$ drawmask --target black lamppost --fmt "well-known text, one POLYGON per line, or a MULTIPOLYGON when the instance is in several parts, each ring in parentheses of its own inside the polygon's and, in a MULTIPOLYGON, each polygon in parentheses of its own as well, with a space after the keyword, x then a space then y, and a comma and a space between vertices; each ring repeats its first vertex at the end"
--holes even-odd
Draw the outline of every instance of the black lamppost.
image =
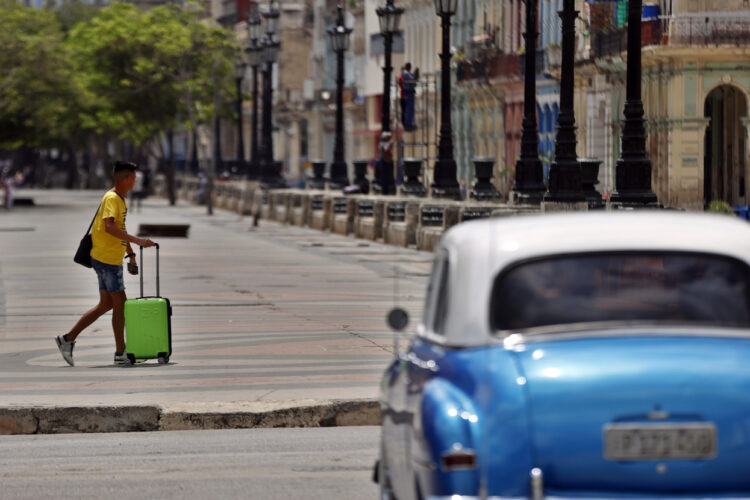
POLYGON ((266 22, 266 35, 263 45, 262 58, 266 65, 263 72, 264 86, 263 121, 263 139, 260 181, 265 188, 277 188, 286 187, 286 183, 281 174, 281 162, 274 161, 273 156, 272 121, 272 87, 273 65, 277 59, 281 43, 275 37, 278 23, 279 11, 275 2, 271 0, 269 4, 269 10, 264 15, 266 22))
POLYGON ((263 48, 260 41, 262 35, 261 20, 255 5, 252 10, 251 15, 247 22, 248 26, 248 32, 250 43, 246 49, 246 53, 249 65, 252 69, 252 107, 251 130, 251 148, 250 150, 251 158, 248 170, 248 179, 258 179, 260 170, 260 158, 258 144, 258 68, 262 62, 263 48))
POLYGON ((344 156, 343 125, 343 95, 344 73, 344 53, 349 47, 349 37, 352 30, 344 25, 343 10, 339 3, 336 25, 328 30, 332 49, 336 53, 337 65, 336 90, 336 131, 334 149, 334 155, 330 170, 330 188, 341 188, 348 185, 348 177, 347 166, 344 156))
POLYGON ((515 181, 512 189, 517 203, 539 204, 546 189, 543 180, 543 170, 538 151, 538 131, 536 115, 536 41, 538 36, 537 27, 537 0, 525 0, 526 6, 526 30, 524 34, 525 46, 524 105, 524 115, 522 125, 521 154, 516 164, 515 181))
POLYGON ((197 144, 197 127, 194 127, 192 131, 192 162, 191 160, 192 166, 192 172, 194 175, 198 175, 200 169, 199 164, 197 144))
MULTIPOLYGON (((387 0, 385 7, 380 7, 376 9, 380 27, 380 31, 383 37, 385 62, 384 70, 381 127, 381 139, 384 132, 390 132, 390 93, 392 68, 391 63, 393 35, 398 33, 400 20, 405 9, 394 5, 393 0, 387 0)), ((378 166, 377 171, 379 175, 376 181, 382 194, 391 194, 395 192, 393 162, 383 158, 383 151, 379 148, 378 166)))
POLYGON ((457 0, 435 0, 436 13, 441 19, 442 40, 441 67, 441 104, 440 113, 441 123, 439 136, 438 155, 434 168, 434 178, 431 187, 433 197, 460 199, 460 189, 457 179, 457 168, 453 153, 451 114, 450 29, 450 17, 456 13, 457 0))
POLYGON ((657 203, 657 198, 651 187, 651 163, 646 153, 646 135, 643 116, 644 112, 641 90, 641 38, 642 0, 630 0, 628 10, 627 76, 626 97, 624 112, 625 117, 622 134, 622 146, 621 155, 616 166, 616 191, 611 194, 610 200, 614 203, 642 205, 657 203))
POLYGON ((558 118, 555 153, 555 160, 550 167, 549 180, 549 188, 544 197, 544 201, 565 202, 583 202, 585 199, 582 187, 580 165, 577 158, 576 148, 577 144, 574 105, 575 26, 575 22, 578 13, 575 9, 574 0, 564 0, 563 9, 559 14, 562 21, 562 59, 560 93, 560 110, 558 118))
POLYGON ((221 141, 221 118, 216 114, 214 118, 214 133, 215 137, 214 146, 214 155, 216 160, 215 169, 214 175, 224 175, 223 168, 222 150, 221 141))
POLYGON ((242 82, 247 69, 246 63, 241 59, 235 64, 236 90, 237 95, 236 102, 237 124, 238 141, 237 144, 237 174, 242 175, 246 175, 245 166, 244 141, 243 134, 242 100, 242 82))

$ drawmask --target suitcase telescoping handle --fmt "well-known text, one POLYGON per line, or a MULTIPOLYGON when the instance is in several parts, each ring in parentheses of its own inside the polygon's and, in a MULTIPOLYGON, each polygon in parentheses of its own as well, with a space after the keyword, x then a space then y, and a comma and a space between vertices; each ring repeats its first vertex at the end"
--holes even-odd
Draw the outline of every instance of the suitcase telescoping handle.
MULTIPOLYGON (((160 297, 159 274, 159 243, 154 244, 156 251, 156 297, 160 297)), ((140 276, 140 297, 143 298, 144 296, 143 270, 143 259, 144 247, 139 245, 140 251, 140 265, 141 269, 140 276)))

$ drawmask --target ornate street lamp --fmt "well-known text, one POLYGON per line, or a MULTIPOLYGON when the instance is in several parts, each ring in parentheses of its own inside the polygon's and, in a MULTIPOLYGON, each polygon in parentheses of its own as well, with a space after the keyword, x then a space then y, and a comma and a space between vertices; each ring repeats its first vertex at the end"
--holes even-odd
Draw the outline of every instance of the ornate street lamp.
POLYGON ((560 92, 560 108, 556 138, 555 159, 550 168, 549 177, 549 189, 544 196, 544 201, 565 202, 585 202, 581 179, 581 168, 577 158, 576 148, 577 144, 574 105, 575 26, 575 22, 578 13, 575 9, 574 0, 564 0, 563 9, 559 14, 562 21, 562 58, 560 92))
POLYGON ((657 198, 651 187, 651 163, 646 153, 646 135, 644 123, 644 111, 641 90, 641 38, 642 0, 630 0, 628 10, 627 76, 626 97, 624 112, 625 117, 622 134, 622 146, 621 155, 616 166, 616 191, 611 194, 610 199, 612 203, 640 205, 656 204, 657 198))
POLYGON ((192 155, 191 153, 192 158, 191 162, 192 166, 192 175, 198 175, 200 169, 198 156, 197 141, 197 129, 195 126, 192 131, 192 155))
POLYGON ((265 63, 264 74, 263 135, 262 154, 260 180, 263 186, 269 188, 277 188, 286 187, 286 183, 281 174, 281 163, 273 160, 272 115, 272 85, 273 65, 277 59, 281 44, 276 38, 276 33, 278 25, 279 13, 278 7, 274 0, 269 0, 269 10, 264 15, 266 22, 266 36, 262 48, 262 59, 265 63))
POLYGON ((546 189, 543 180, 543 170, 538 151, 538 130, 536 114, 536 41, 538 36, 537 27, 537 0, 525 0, 526 6, 526 30, 524 34, 525 45, 524 106, 524 114, 522 125, 521 154, 516 164, 515 181, 512 189, 516 203, 539 204, 546 189))
POLYGON ((348 185, 348 177, 347 166, 344 156, 343 127, 343 95, 344 73, 344 52, 349 48, 349 39, 352 29, 344 26, 343 10, 340 3, 337 8, 338 13, 336 25, 328 29, 332 49, 336 54, 337 63, 336 94, 336 130, 333 161, 330 170, 330 187, 335 188, 341 188, 348 185))
POLYGON ((441 104, 440 115, 441 123, 439 136, 438 155, 434 168, 434 178, 431 187, 433 197, 460 199, 460 189, 457 179, 457 168, 453 153, 451 114, 450 31, 450 17, 456 13, 457 5, 457 0, 435 0, 436 13, 441 19, 442 40, 441 67, 441 104))
POLYGON ((263 48, 260 42, 262 35, 262 22, 258 13, 257 4, 253 8, 248 23, 248 34, 250 42, 246 49, 246 53, 248 64, 252 69, 252 107, 251 130, 251 158, 248 170, 248 179, 258 179, 260 170, 260 158, 258 144, 258 68, 262 61, 262 52, 263 48))
POLYGON ((244 144, 243 133, 242 100, 242 82, 247 69, 246 63, 241 58, 235 65, 236 92, 237 94, 236 104, 237 122, 238 141, 237 144, 237 174, 246 175, 245 166, 244 144))
POLYGON ((214 175, 221 175, 224 173, 223 170, 222 147, 221 146, 221 119, 217 113, 214 119, 214 134, 215 138, 214 145, 214 154, 216 161, 214 175))
MULTIPOLYGON (((393 37, 399 30, 399 25, 404 9, 394 5, 393 0, 387 0, 385 7, 380 7, 376 9, 384 44, 385 64, 383 68, 384 77, 383 82, 382 114, 381 121, 381 139, 384 132, 390 132, 390 86, 392 70, 391 62, 393 37)), ((378 167, 377 171, 379 175, 376 182, 382 194, 393 194, 395 190, 393 163, 383 158, 382 151, 379 147, 378 167)))

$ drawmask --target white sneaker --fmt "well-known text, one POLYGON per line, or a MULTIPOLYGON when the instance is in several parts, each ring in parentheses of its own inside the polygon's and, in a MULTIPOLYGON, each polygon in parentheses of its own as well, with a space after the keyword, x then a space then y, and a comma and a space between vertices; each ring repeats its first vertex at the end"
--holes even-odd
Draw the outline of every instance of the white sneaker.
POLYGON ((63 335, 58 335, 55 339, 57 345, 63 358, 70 366, 74 366, 73 353, 73 349, 76 341, 66 341, 63 335))
POLYGON ((133 364, 126 351, 122 352, 124 353, 117 355, 119 354, 115 353, 114 358, 114 364, 120 366, 132 366, 133 364))

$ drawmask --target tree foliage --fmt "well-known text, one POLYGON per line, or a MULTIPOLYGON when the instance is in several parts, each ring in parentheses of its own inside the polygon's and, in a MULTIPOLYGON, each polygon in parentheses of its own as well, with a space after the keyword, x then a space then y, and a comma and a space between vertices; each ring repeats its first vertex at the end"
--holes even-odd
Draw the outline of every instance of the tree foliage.
POLYGON ((63 33, 67 35, 72 28, 78 23, 90 21, 96 14, 101 7, 100 5, 85 3, 81 0, 47 0, 47 4, 45 8, 53 12, 57 18, 63 33))
POLYGON ((12 0, 0 0, 0 147, 8 149, 24 146, 38 147, 57 142, 81 142, 86 137, 127 140, 139 146, 160 139, 166 131, 188 123, 190 129, 197 123, 207 121, 217 110, 216 103, 229 99, 232 89, 232 66, 238 51, 233 33, 202 19, 200 10, 193 5, 168 4, 144 11, 129 3, 116 2, 101 8, 95 8, 74 0, 68 0, 60 6, 41 10, 28 8, 12 0))
POLYGON ((54 14, 44 10, 34 11, 9 0, 0 0, 0 147, 11 149, 23 146, 38 147, 49 143, 63 132, 68 105, 75 96, 77 89, 72 77, 74 70, 71 66, 70 54, 64 45, 62 32, 54 14))
MULTIPOLYGON (((205 90, 214 83, 207 69, 207 61, 217 60, 231 67, 225 48, 234 48, 234 38, 231 32, 205 24, 199 19, 196 11, 173 4, 164 5, 144 12, 129 3, 115 3, 103 9, 89 22, 74 26, 69 40, 73 50, 76 65, 86 77, 86 86, 98 99, 94 117, 99 131, 141 144, 184 122, 190 114, 189 107, 199 104, 210 105, 212 98, 205 90), (223 44, 205 43, 205 40, 220 40, 223 44), (192 103, 187 101, 186 95, 190 95, 192 103)), ((218 75, 225 79, 224 86, 231 84, 226 75, 218 75)))

